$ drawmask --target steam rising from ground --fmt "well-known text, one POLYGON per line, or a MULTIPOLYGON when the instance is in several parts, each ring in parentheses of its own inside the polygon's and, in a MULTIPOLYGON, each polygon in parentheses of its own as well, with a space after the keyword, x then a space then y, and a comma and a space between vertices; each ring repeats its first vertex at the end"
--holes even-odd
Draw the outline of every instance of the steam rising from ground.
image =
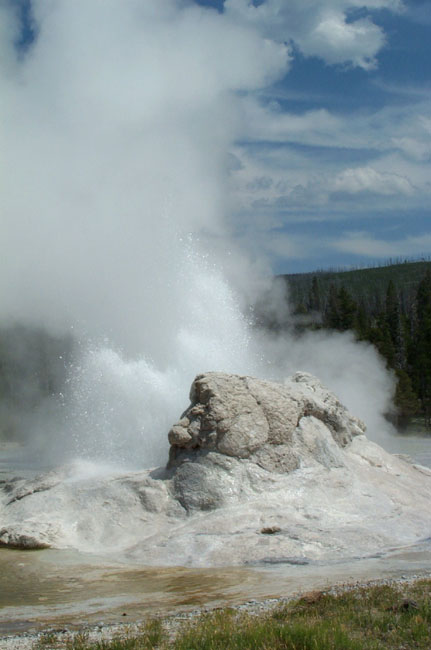
POLYGON ((3 176, 2 271, 0 275, 0 303, 3 322, 42 326, 54 333, 73 332, 82 350, 73 364, 63 400, 48 410, 51 417, 32 422, 42 438, 56 439, 58 451, 153 466, 166 460, 166 431, 187 404, 187 391, 196 372, 220 370, 280 378, 298 369, 314 372, 341 396, 354 413, 372 423, 372 437, 381 426, 377 415, 385 409, 391 389, 383 368, 370 348, 356 346, 347 336, 310 336, 298 345, 285 337, 276 343, 252 334, 240 310, 243 295, 254 295, 255 273, 229 239, 227 176, 229 148, 240 131, 241 111, 238 95, 264 86, 287 72, 289 55, 285 44, 264 38, 253 25, 240 23, 213 10, 174 0, 107 0, 102 3, 85 0, 32 1, 36 39, 26 48, 16 49, 19 27, 13 3, 0 3, 0 16, 4 29, 1 85, 3 121, 8 124, 4 139, 3 176))

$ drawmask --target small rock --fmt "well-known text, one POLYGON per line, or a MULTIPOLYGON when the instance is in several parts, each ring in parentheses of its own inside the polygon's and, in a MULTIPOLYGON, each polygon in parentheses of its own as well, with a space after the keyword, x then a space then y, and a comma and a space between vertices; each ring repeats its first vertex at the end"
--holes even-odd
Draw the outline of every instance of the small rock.
POLYGON ((173 426, 169 432, 168 437, 170 444, 180 447, 186 446, 188 442, 192 441, 192 436, 188 432, 186 428, 179 424, 173 426))
POLYGON ((262 528, 260 532, 261 532, 261 534, 271 535, 274 534, 281 532, 281 528, 279 526, 273 525, 275 526, 270 526, 262 528))
POLYGON ((321 591, 311 591, 306 593, 301 597, 300 602, 309 605, 315 604, 321 600, 323 596, 323 592, 321 591))

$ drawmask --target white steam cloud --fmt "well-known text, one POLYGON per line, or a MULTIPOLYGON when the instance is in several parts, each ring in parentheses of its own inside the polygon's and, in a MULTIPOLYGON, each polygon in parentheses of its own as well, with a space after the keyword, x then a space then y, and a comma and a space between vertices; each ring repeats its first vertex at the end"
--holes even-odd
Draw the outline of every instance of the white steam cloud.
MULTIPOLYGON (((180 0, 33 0, 31 4, 36 37, 26 50, 16 48, 19 26, 13 3, 0 3, 2 55, 0 82, 2 123, 8 125, 3 136, 0 301, 2 322, 43 326, 55 334, 71 330, 82 343, 82 359, 75 363, 54 433, 61 449, 150 465, 166 459, 166 431, 186 405, 187 390, 195 374, 207 370, 223 370, 279 377, 297 369, 316 371, 361 418, 385 409, 388 395, 386 376, 371 350, 344 338, 310 339, 298 348, 285 338, 276 344, 253 338, 239 308, 240 297, 228 284, 223 268, 245 280, 241 257, 229 241, 227 179, 229 149, 241 129, 241 94, 264 87, 287 72, 290 57, 285 45, 270 38, 251 21, 238 20, 234 11, 221 13, 180 0), (370 391, 378 405, 366 403, 370 391)), ((50 428, 43 419, 32 424, 41 432, 50 428)))
POLYGON ((3 122, 8 125, 4 138, 2 261, 7 272, 0 275, 0 294, 3 313, 17 319, 27 319, 60 326, 73 324, 92 336, 106 335, 127 348, 167 359, 171 354, 169 331, 182 323, 184 311, 182 286, 187 281, 188 249, 183 240, 191 233, 205 232, 207 237, 222 236, 221 219, 224 212, 223 179, 228 145, 234 136, 239 116, 233 92, 257 87, 279 75, 286 67, 286 47, 264 40, 255 33, 222 20, 217 13, 181 3, 131 0, 98 2, 60 0, 32 2, 39 37, 26 54, 15 60, 10 52, 2 72, 3 122))

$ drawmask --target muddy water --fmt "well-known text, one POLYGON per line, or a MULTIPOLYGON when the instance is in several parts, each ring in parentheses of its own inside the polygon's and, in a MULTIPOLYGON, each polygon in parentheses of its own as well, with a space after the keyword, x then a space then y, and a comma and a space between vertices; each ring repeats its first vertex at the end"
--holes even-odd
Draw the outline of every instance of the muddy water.
POLYGON ((107 562, 97 557, 52 550, 25 552, 2 549, 0 553, 0 635, 29 631, 37 631, 45 628, 78 627, 87 624, 131 622, 151 616, 193 609, 197 607, 212 607, 238 604, 247 600, 283 597, 316 588, 322 588, 336 583, 362 581, 378 578, 420 575, 431 572, 431 544, 427 542, 407 549, 396 549, 385 557, 362 559, 331 565, 280 565, 264 567, 197 569, 175 568, 147 568, 107 562))
POLYGON ((221 569, 149 568, 133 565, 107 563, 106 558, 50 549, 42 551, 19 551, 0 549, 0 607, 3 613, 16 608, 16 613, 26 607, 53 608, 60 610, 82 606, 83 602, 96 604, 97 599, 111 600, 113 604, 138 600, 151 604, 160 595, 169 602, 185 604, 198 601, 203 596, 217 597, 235 587, 251 582, 251 572, 244 569, 221 569))

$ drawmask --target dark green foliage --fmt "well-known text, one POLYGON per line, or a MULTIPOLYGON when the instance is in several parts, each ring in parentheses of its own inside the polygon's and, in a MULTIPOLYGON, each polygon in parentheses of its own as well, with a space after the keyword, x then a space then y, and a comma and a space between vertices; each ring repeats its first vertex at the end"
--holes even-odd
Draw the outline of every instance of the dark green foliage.
POLYGON ((384 313, 381 313, 375 320, 374 324, 368 329, 368 335, 365 339, 372 343, 373 343, 379 352, 387 361, 387 365, 391 368, 395 368, 396 362, 396 351, 389 327, 384 313))
POLYGON ((400 334, 400 304, 398 295, 396 291, 392 278, 389 282, 386 293, 385 308, 385 318, 393 344, 397 344, 400 334))
POLYGON ((431 427, 431 262, 422 261, 352 271, 282 276, 287 284, 293 313, 302 315, 302 320, 295 322, 298 334, 306 328, 322 327, 340 331, 353 330, 358 339, 372 343, 386 360, 388 368, 394 371, 397 381, 395 400, 398 424, 402 426, 407 424, 410 417, 419 413, 431 427))
POLYGON ((335 285, 331 285, 329 289, 329 294, 326 308, 324 316, 324 325, 329 328, 334 329, 338 329, 339 321, 338 303, 337 296, 337 291, 335 285))
POLYGON ((293 305, 308 299, 314 278, 318 284, 322 310, 325 309, 330 286, 333 284, 337 290, 343 285, 357 302, 363 302, 369 310, 380 311, 384 306, 388 284, 392 281, 406 308, 409 309, 415 298, 419 281, 425 276, 427 270, 431 269, 431 262, 427 261, 395 264, 373 268, 361 269, 350 271, 322 271, 315 273, 294 274, 278 276, 278 279, 283 280, 288 286, 291 301, 293 305))
POLYGON ((311 287, 309 292, 308 303, 308 311, 315 311, 320 312, 322 308, 322 303, 321 299, 320 288, 318 280, 316 276, 313 276, 311 287))
POLYGON ((368 322, 367 313, 364 304, 361 302, 358 306, 356 314, 354 329, 356 333, 359 340, 367 340, 369 332, 369 326, 368 322))
POLYGON ((411 418, 421 410, 421 402, 413 388, 411 379, 405 370, 398 370, 396 374, 397 376, 397 383, 395 397, 395 403, 398 407, 398 411, 399 411, 397 424, 402 428, 406 426, 411 418))
POLYGON ((354 328, 356 320, 357 305, 350 294, 345 287, 341 287, 338 293, 339 313, 340 323, 339 328, 343 331, 354 328))
POLYGON ((358 307, 350 294, 344 286, 340 287, 337 292, 335 285, 331 285, 329 292, 328 305, 323 321, 326 326, 339 331, 345 331, 354 328, 356 323, 358 307))
POLYGON ((416 308, 415 338, 414 342, 411 346, 411 353, 410 357, 412 372, 413 385, 421 401, 423 410, 427 423, 431 424, 431 273, 429 270, 419 285, 417 293, 416 308))

